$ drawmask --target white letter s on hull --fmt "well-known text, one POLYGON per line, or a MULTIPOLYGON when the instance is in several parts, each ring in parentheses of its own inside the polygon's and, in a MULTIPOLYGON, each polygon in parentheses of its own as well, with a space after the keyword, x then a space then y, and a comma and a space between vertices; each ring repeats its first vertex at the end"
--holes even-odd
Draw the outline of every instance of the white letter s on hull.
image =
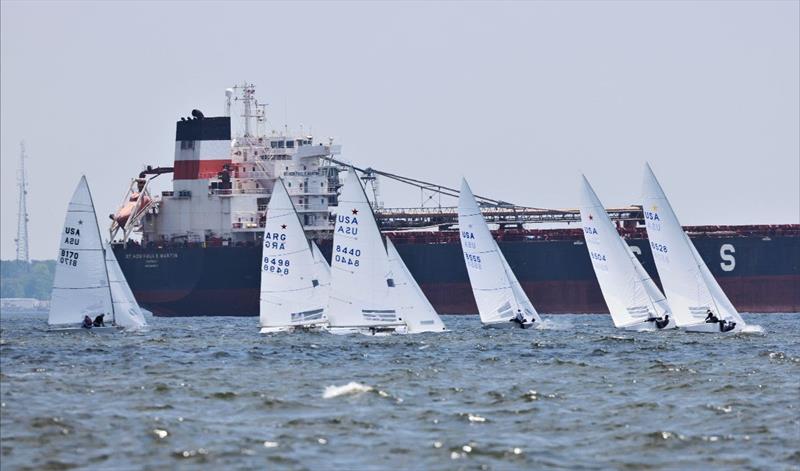
POLYGON ((724 271, 729 272, 734 270, 736 264, 735 257, 731 254, 735 253, 735 247, 731 244, 723 244, 720 248, 720 256, 723 261, 720 264, 721 269, 724 271))

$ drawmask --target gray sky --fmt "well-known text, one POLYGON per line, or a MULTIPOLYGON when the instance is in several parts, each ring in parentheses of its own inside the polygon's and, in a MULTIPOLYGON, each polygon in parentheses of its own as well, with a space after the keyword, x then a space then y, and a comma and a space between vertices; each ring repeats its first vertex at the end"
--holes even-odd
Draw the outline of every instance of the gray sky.
MULTIPOLYGON (((81 173, 87 174, 103 229, 132 177, 146 164, 172 165, 175 120, 197 106, 208 115, 222 114, 225 88, 245 80, 255 83, 274 126, 309 127, 318 139, 334 136, 351 162, 453 186, 465 175, 476 193, 537 207, 575 207, 580 173, 585 173, 607 207, 637 202, 644 160, 651 162, 683 224, 798 223, 800 213, 800 2, 735 2, 325 3, 189 2, 91 3, 2 1, 0 89, 1 93, 2 259, 13 258, 17 202, 15 180, 20 140, 25 139, 29 155, 31 256, 38 259, 54 257, 67 201, 81 173)), ((419 191, 384 183, 382 196, 388 207, 419 204, 419 191)))

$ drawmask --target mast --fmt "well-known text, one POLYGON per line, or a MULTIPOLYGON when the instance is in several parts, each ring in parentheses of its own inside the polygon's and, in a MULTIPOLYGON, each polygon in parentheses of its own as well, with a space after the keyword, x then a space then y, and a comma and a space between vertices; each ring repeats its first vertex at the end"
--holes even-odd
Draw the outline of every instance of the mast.
POLYGON ((27 210, 27 182, 25 168, 25 161, 26 157, 24 140, 19 143, 21 149, 20 158, 20 162, 18 174, 19 201, 18 210, 18 216, 17 237, 15 238, 16 248, 16 261, 30 262, 29 253, 28 226, 29 216, 27 210))
POLYGON ((259 106, 255 99, 255 85, 245 82, 241 85, 233 86, 233 90, 237 91, 241 89, 242 97, 235 97, 235 100, 243 102, 243 115, 245 128, 244 133, 244 137, 252 137, 251 130, 251 118, 259 118, 258 111, 259 106), (256 106, 256 113, 253 112, 253 106, 256 106))

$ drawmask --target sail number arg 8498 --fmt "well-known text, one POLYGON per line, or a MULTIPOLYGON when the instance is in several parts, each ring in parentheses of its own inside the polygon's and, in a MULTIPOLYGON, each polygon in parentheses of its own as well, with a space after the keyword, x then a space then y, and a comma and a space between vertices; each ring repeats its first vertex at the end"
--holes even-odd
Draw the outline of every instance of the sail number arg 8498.
POLYGON ((276 258, 264 257, 264 261, 263 270, 265 272, 275 273, 279 275, 288 275, 290 262, 289 260, 280 259, 276 258))
POLYGON ((68 266, 76 267, 79 256, 79 252, 71 251, 62 249, 60 252, 59 263, 64 264, 68 266))
POLYGON ((360 264, 359 258, 361 254, 361 250, 359 249, 347 248, 346 246, 336 245, 335 250, 334 260, 341 263, 358 267, 360 264))

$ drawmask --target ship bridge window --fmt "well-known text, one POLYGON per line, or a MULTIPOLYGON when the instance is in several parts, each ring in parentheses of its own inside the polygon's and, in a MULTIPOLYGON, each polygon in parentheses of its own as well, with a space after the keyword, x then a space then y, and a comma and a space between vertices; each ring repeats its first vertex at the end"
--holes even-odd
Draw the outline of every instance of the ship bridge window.
POLYGON ((286 147, 289 148, 294 148, 294 141, 288 140, 290 141, 286 141, 286 147))
POLYGON ((274 149, 278 147, 278 142, 276 141, 271 141, 270 143, 270 147, 274 149))

